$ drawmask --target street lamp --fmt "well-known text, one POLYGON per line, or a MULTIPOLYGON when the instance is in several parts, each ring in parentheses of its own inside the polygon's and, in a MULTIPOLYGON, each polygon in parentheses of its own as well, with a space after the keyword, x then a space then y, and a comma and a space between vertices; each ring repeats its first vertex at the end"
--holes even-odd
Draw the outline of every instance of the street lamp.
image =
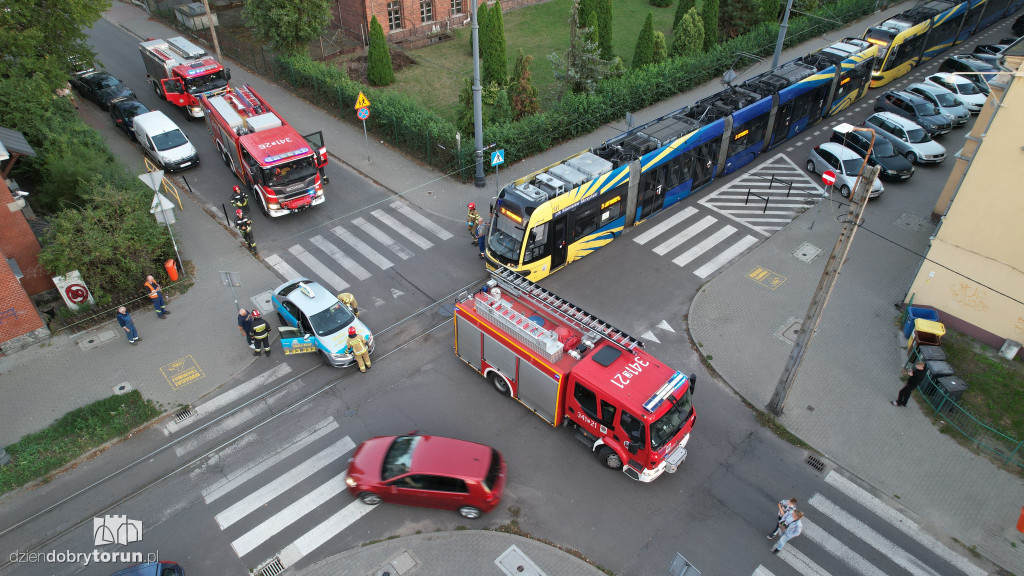
MULTIPOLYGON (((854 190, 856 190, 861 180, 867 162, 871 155, 876 135, 875 130, 868 128, 854 126, 848 123, 841 123, 834 127, 834 131, 844 135, 844 145, 845 143, 845 136, 851 132, 856 131, 862 131, 871 133, 871 139, 860 168, 857 179, 854 185, 854 190)), ((851 203, 854 200, 851 193, 851 203)), ((868 196, 870 192, 870 188, 868 188, 868 196)), ((872 181, 871 186, 875 183, 872 181)), ((864 200, 866 203, 866 196, 864 200)))

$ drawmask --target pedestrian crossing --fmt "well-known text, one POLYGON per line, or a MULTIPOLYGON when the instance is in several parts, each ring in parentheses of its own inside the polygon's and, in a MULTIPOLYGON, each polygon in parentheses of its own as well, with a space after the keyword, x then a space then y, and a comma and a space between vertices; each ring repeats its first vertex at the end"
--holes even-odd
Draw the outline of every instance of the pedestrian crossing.
POLYGON ((652 227, 633 237, 634 242, 641 245, 650 245, 652 252, 659 256, 667 256, 680 249, 685 248, 682 252, 672 257, 672 262, 678 266, 685 268, 696 262, 701 262, 692 272, 702 279, 705 279, 758 242, 758 238, 744 234, 737 234, 737 228, 729 224, 723 224, 717 216, 702 213, 696 206, 686 206, 685 208, 658 221, 652 222, 652 227), (718 252, 711 251, 718 248, 718 252))
POLYGON ((805 513, 802 534, 786 544, 778 554, 754 568, 751 576, 782 576, 792 574, 804 576, 824 576, 854 574, 865 576, 951 576, 955 575, 984 576, 987 572, 969 561, 965 556, 937 541, 910 518, 880 500, 836 471, 830 471, 824 481, 837 492, 832 498, 816 492, 800 507, 805 513))
POLYGON ((339 225, 315 235, 303 242, 289 246, 285 252, 270 254, 264 258, 267 263, 288 280, 304 277, 313 278, 336 292, 344 291, 354 282, 366 281, 376 271, 382 271, 394 267, 394 263, 410 259, 417 253, 413 250, 429 250, 438 242, 444 242, 454 235, 401 201, 394 201, 384 209, 373 209, 367 216, 354 218, 343 226, 339 225))

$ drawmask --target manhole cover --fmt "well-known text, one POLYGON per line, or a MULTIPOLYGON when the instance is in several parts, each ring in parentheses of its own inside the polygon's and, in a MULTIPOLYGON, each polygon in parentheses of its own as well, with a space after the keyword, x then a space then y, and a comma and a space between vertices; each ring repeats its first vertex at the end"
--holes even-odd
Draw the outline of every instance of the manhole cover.
POLYGON ((795 344, 800 332, 802 325, 802 321, 791 317, 775 335, 791 343, 795 344))
POLYGON ((822 252, 821 248, 815 246, 808 242, 802 242, 792 253, 794 257, 806 263, 811 262, 816 256, 822 252))
POLYGON ((90 335, 76 342, 82 350, 89 350, 97 347, 106 342, 118 337, 119 335, 116 331, 107 329, 90 335))
POLYGON ((896 226, 900 228, 912 231, 918 231, 924 224, 924 218, 920 216, 912 215, 904 213, 896 222, 896 226))
POLYGON ((133 390, 132 386, 128 382, 124 382, 112 388, 115 395, 123 395, 128 393, 133 390))
POLYGON ((495 564, 508 576, 546 576, 544 572, 538 567, 516 546, 512 545, 495 560, 495 564))

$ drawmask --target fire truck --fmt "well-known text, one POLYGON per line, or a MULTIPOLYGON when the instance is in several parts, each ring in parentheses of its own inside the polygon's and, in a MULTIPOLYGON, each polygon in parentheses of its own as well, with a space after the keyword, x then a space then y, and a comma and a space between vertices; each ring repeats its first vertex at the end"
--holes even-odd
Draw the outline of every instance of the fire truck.
POLYGON ((696 416, 692 401, 695 387, 695 375, 686 376, 658 361, 644 350, 642 342, 504 267, 491 271, 491 279, 476 294, 460 293, 454 309, 455 355, 488 379, 497 391, 518 401, 551 425, 575 428, 575 436, 594 453, 606 468, 620 470, 633 479, 648 483, 665 472, 674 473, 687 456, 686 448, 696 416))
POLYGON ((226 92, 231 71, 223 67, 202 48, 181 37, 166 39, 150 39, 141 43, 139 48, 147 73, 147 80, 151 82, 158 97, 181 107, 186 116, 198 118, 204 115, 198 99, 204 95, 211 96, 226 92))
POLYGON ((248 84, 240 88, 229 89, 225 94, 200 99, 209 131, 224 162, 247 187, 265 217, 279 217, 324 203, 323 185, 329 181, 323 173, 328 161, 321 131, 303 137, 289 124, 248 84))

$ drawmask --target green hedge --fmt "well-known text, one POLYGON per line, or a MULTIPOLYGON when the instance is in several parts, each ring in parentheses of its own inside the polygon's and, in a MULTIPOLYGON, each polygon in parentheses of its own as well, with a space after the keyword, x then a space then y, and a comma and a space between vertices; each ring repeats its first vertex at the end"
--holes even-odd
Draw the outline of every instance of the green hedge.
MULTIPOLYGON (((484 146, 495 143, 506 150, 506 163, 510 164, 539 153, 563 141, 589 133, 602 125, 624 117, 626 112, 639 110, 717 78, 730 67, 742 68, 752 63, 735 57, 739 51, 767 57, 773 53, 779 29, 778 23, 763 23, 744 35, 721 43, 708 53, 687 57, 678 57, 604 81, 595 94, 568 94, 551 109, 510 124, 492 125, 484 127, 484 146)), ((286 79, 295 87, 313 91, 318 102, 322 98, 344 111, 351 110, 360 91, 364 92, 374 105, 367 125, 378 137, 419 156, 445 171, 460 171, 463 179, 473 178, 473 154, 472 135, 464 135, 460 158, 456 153, 455 126, 401 93, 373 89, 352 80, 341 70, 300 55, 280 58, 286 79)), ((838 0, 814 11, 817 17, 799 16, 790 19, 785 45, 790 47, 813 37, 837 29, 874 11, 876 0, 838 0)))

